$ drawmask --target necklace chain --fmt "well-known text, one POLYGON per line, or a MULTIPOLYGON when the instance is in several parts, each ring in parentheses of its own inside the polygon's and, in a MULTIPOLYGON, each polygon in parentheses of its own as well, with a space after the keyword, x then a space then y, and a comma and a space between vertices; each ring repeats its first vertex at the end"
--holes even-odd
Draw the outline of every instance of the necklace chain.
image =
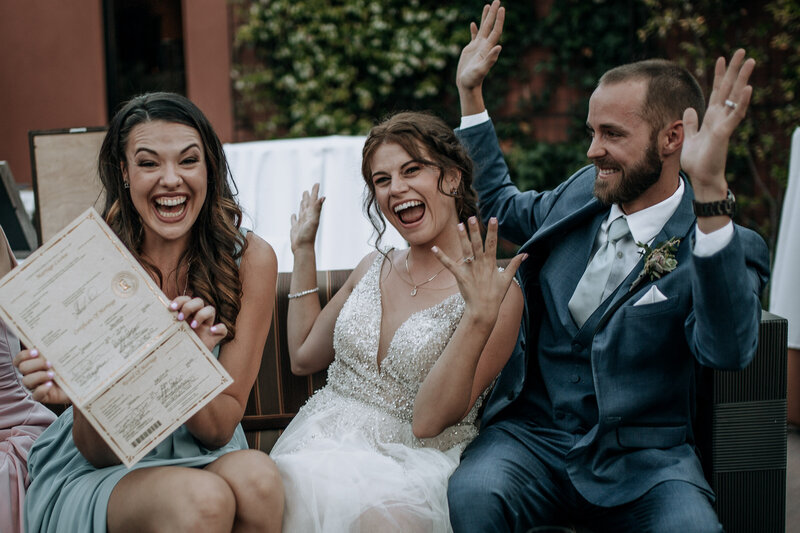
POLYGON ((405 267, 410 280, 413 287, 410 293, 412 297, 417 296, 418 288, 430 282, 446 269, 446 267, 444 267, 437 272, 426 280, 418 284, 415 284, 411 276, 408 261, 408 257, 410 254, 410 249, 405 256, 405 267))

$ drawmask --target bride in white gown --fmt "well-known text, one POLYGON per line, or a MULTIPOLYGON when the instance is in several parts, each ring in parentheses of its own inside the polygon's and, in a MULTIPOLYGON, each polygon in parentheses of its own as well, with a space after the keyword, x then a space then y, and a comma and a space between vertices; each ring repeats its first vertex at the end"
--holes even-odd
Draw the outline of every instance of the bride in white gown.
POLYGON ((298 215, 292 219, 291 237, 294 261, 287 328, 293 373, 306 375, 328 367, 328 384, 308 400, 270 452, 282 475, 286 495, 283 528, 284 532, 451 531, 446 498, 447 480, 459 461, 461 452, 477 433, 475 418, 486 391, 505 364, 516 341, 523 306, 521 291, 510 281, 523 256, 514 258, 505 272, 496 267, 497 221, 490 219, 483 247, 472 183, 472 164, 450 128, 442 120, 424 113, 400 113, 372 129, 364 146, 362 171, 367 187, 367 208, 380 236, 387 219, 409 243, 409 250, 370 253, 323 310, 315 291, 316 273, 314 244, 323 197, 318 197, 318 186, 303 195, 298 215))

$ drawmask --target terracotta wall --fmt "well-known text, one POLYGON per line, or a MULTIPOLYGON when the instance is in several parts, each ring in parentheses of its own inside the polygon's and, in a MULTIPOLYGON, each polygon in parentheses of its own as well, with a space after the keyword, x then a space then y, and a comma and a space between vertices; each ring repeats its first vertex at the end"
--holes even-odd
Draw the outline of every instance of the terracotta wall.
POLYGON ((106 124, 104 48, 101 0, 72 0, 68 1, 38 0, 15 1, 0 1, 0 106, 0 160, 8 160, 17 183, 30 184, 31 180, 28 131, 89 126, 101 126, 106 124))
POLYGON ((233 110, 230 72, 231 68, 231 47, 232 37, 229 30, 229 14, 226 0, 183 0, 183 32, 186 73, 187 95, 208 117, 223 143, 233 141, 233 110))
MULTIPOLYGON (((14 0, 0 2, 0 160, 8 160, 17 182, 24 186, 32 183, 27 131, 92 126, 105 126, 107 122, 105 55, 102 0, 14 0)), ((183 32, 186 68, 187 94, 207 115, 224 143, 233 141, 233 125, 230 74, 231 41, 227 0, 183 0, 183 32)))

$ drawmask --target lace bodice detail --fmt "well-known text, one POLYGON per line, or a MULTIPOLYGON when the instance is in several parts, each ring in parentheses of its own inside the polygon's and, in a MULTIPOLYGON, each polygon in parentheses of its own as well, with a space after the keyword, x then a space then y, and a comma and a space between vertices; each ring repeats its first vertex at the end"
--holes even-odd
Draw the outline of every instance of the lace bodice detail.
MULTIPOLYGON (((459 293, 451 295, 438 304, 414 313, 397 329, 390 343, 385 357, 378 367, 377 358, 382 312, 381 294, 379 284, 383 256, 379 254, 367 272, 356 286, 344 305, 336 322, 334 333, 335 360, 329 367, 327 388, 355 401, 365 403, 382 410, 410 426, 415 398, 421 384, 448 343, 462 316, 465 304, 459 293)), ((481 397, 462 422, 449 428, 435 438, 421 440, 417 444, 445 449, 475 436, 474 422, 483 397, 481 397)))

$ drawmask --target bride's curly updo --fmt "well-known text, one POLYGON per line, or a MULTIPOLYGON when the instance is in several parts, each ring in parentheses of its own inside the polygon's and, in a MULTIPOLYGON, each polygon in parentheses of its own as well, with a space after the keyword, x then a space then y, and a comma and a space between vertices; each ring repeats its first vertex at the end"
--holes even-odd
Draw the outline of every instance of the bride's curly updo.
POLYGON ((439 169, 438 188, 441 193, 454 198, 459 221, 466 223, 469 217, 476 216, 480 221, 476 192, 472 189, 473 173, 473 163, 452 129, 440 118, 425 112, 401 112, 391 116, 372 128, 369 133, 362 152, 362 176, 367 187, 367 193, 364 200, 364 209, 377 233, 376 248, 381 249, 379 245, 386 228, 386 222, 376 201, 374 185, 372 179, 372 159, 377 149, 384 143, 397 143, 415 160, 439 169), (444 189, 443 184, 446 174, 453 170, 458 171, 461 177, 457 190, 452 192, 444 189))

